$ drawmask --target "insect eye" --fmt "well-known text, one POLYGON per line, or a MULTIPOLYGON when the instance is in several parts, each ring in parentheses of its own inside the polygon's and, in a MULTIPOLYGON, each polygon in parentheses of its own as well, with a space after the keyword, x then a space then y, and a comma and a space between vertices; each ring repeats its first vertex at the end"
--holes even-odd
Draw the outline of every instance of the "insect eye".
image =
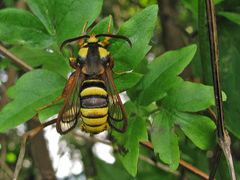
POLYGON ((108 56, 103 58, 102 57, 102 62, 105 66, 106 65, 109 63, 110 59, 108 56))
POLYGON ((79 56, 77 58, 77 63, 81 65, 85 63, 86 62, 86 58, 83 58, 79 56))

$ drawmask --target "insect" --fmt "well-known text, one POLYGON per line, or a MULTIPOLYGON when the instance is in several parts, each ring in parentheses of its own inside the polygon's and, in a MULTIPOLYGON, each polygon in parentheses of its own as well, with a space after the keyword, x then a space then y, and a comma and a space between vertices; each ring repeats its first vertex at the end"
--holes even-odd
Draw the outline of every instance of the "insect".
POLYGON ((79 49, 77 57, 70 57, 70 64, 75 70, 70 76, 62 94, 64 98, 64 104, 57 118, 57 131, 61 134, 66 133, 76 126, 78 120, 81 120, 81 129, 86 132, 94 134, 99 133, 111 127, 120 132, 124 132, 127 127, 127 115, 118 93, 112 77, 112 70, 114 63, 110 53, 107 49, 109 45, 109 39, 112 38, 124 40, 131 44, 130 40, 126 36, 107 34, 100 34, 96 35, 84 35, 64 41, 61 46, 61 49, 69 43, 73 41, 79 40, 79 49), (104 37, 103 41, 98 40, 100 37, 104 37))
POLYGON ((27 139, 32 138, 48 125, 56 123, 57 130, 60 134, 64 134, 72 130, 76 126, 78 121, 80 121, 80 128, 84 131, 91 134, 96 134, 104 131, 110 128, 110 127, 119 132, 124 132, 127 128, 127 114, 120 98, 113 80, 113 71, 114 61, 108 49, 110 45, 109 39, 117 39, 126 41, 131 47, 131 42, 127 37, 120 35, 109 34, 110 27, 110 23, 109 21, 108 29, 108 33, 104 34, 81 35, 81 36, 65 40, 61 45, 60 49, 63 50, 64 47, 75 41, 78 41, 79 48, 77 57, 74 57, 72 51, 69 60, 70 65, 74 70, 69 77, 62 93, 60 96, 50 103, 36 110, 40 111, 63 99, 65 100, 57 118, 42 124, 40 126, 25 133, 22 141, 20 153, 14 175, 14 177, 17 177, 20 171, 25 152, 25 146, 27 139), (99 39, 104 38, 102 41, 99 39))
POLYGON ((82 131, 93 134, 96 134, 108 129, 110 127, 120 132, 124 132, 127 127, 127 115, 113 80, 112 71, 114 65, 114 61, 110 53, 107 49, 110 44, 109 40, 113 38, 126 41, 131 47, 131 42, 127 37, 120 35, 115 35, 107 33, 108 34, 84 35, 66 40, 61 44, 60 49, 62 50, 71 43, 75 41, 78 41, 79 50, 78 51, 77 57, 74 57, 72 47, 71 50, 71 56, 69 59, 70 66, 75 70, 70 76, 60 97, 43 107, 41 108, 43 109, 53 104, 62 99, 64 99, 64 104, 58 115, 56 122, 57 131, 61 134, 65 134, 74 128, 79 120, 82 131), (101 41, 99 38, 105 38, 101 41))

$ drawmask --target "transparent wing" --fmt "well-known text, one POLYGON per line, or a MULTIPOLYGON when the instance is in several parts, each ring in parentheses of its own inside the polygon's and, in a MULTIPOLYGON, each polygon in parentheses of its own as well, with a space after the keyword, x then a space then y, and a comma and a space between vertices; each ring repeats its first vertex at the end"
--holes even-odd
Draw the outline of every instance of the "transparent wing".
POLYGON ((110 68, 106 68, 105 74, 103 78, 105 82, 107 89, 108 93, 109 105, 109 116, 108 120, 111 127, 120 132, 122 132, 126 131, 127 127, 127 114, 122 102, 118 93, 112 77, 112 71, 110 68))
POLYGON ((78 68, 76 71, 72 73, 68 80, 67 84, 64 90, 63 95, 65 96, 64 100, 64 104, 61 110, 58 115, 57 120, 57 130, 60 134, 64 134, 68 132, 73 129, 76 125, 78 121, 79 117, 80 105, 80 98, 79 96, 81 84, 83 80, 83 76, 78 68))

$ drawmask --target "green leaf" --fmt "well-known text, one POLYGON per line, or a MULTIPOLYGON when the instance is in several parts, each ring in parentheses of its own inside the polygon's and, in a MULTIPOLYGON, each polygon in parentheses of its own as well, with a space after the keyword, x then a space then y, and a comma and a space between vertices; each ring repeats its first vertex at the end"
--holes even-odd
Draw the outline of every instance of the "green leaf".
POLYGON ((219 38, 220 56, 221 62, 220 60, 222 88, 226 93, 228 97, 228 101, 224 104, 225 120, 226 126, 236 137, 240 138, 240 121, 238 120, 240 116, 240 110, 239 112, 240 103, 239 98, 240 100, 240 95, 239 91, 240 87, 240 80, 239 71, 240 63, 239 58, 240 60, 240 48, 239 46, 240 42, 240 38, 239 34, 240 30, 240 26, 228 21, 223 19, 223 20, 219 27, 219 38))
POLYGON ((42 122, 46 121, 46 120, 54 115, 58 114, 63 105, 63 101, 59 101, 61 102, 54 104, 47 108, 39 112, 38 115, 39 120, 42 122))
MULTIPOLYGON (((198 17, 198 1, 196 0, 197 1, 193 0, 195 1, 191 0, 182 0, 181 3, 183 3, 184 6, 191 11, 194 16, 194 17, 198 17)), ((216 5, 221 3, 223 0, 214 0, 214 4, 216 5)))
POLYGON ((197 48, 196 45, 191 45, 181 49, 170 51, 155 59, 152 63, 148 65, 149 72, 145 75, 140 85, 139 86, 143 89, 140 94, 139 99, 139 103, 143 105, 147 105, 153 101, 161 99, 165 95, 167 91, 181 81, 182 80, 176 77, 176 76, 182 72, 185 67, 189 64, 193 57, 195 53, 197 48))
POLYGON ((191 11, 194 17, 197 17, 198 13, 198 1, 186 0, 182 0, 181 2, 185 7, 191 11))
POLYGON ((234 23, 238 24, 239 26, 240 24, 240 14, 238 13, 231 12, 221 11, 223 12, 218 12, 218 15, 222 16, 226 18, 234 23))
POLYGON ((123 164, 126 169, 132 176, 136 176, 137 172, 137 168, 139 152, 139 142, 145 140, 147 140, 147 132, 145 119, 144 119, 141 117, 137 117, 135 118, 129 119, 129 123, 128 127, 127 132, 121 135, 125 140, 124 146, 127 150, 127 154, 120 156, 120 160, 121 160, 123 164))
MULTIPOLYGON (((215 105, 214 94, 213 89, 211 86, 207 86, 202 84, 183 81, 176 86, 168 92, 168 94, 163 100, 163 104, 169 108, 175 109, 179 111, 190 112, 195 112, 203 110, 207 108, 212 105, 215 105)), ((223 100, 225 100, 226 96, 223 92, 223 100)))
POLYGON ((118 76, 115 79, 114 77, 114 81, 116 85, 119 92, 121 92, 131 88, 138 83, 143 76, 142 74, 131 72, 133 73, 129 73, 118 76))
POLYGON ((100 180, 108 179, 115 180, 119 180, 119 177, 121 177, 121 180, 128 180, 132 178, 126 171, 119 162, 115 162, 114 164, 109 164, 97 159, 96 159, 95 163, 96 161, 97 172, 98 172, 96 177, 93 179, 100 180))
POLYGON ((199 148, 204 150, 212 148, 215 144, 216 139, 215 138, 215 131, 216 127, 213 121, 209 118, 205 116, 197 115, 186 113, 176 112, 174 116, 176 118, 176 122, 183 131, 188 138, 199 148))
POLYGON ((134 104, 130 101, 124 104, 129 116, 128 119, 128 127, 126 132, 122 134, 118 133, 119 132, 113 131, 114 140, 115 138, 117 142, 117 143, 123 145, 127 152, 125 154, 121 154, 120 153, 119 158, 126 169, 132 176, 136 176, 137 172, 137 168, 139 152, 139 142, 145 140, 148 138, 146 126, 146 122, 142 115, 142 110, 140 109, 134 104))
POLYGON ((27 0, 27 3, 29 7, 33 13, 34 14, 35 14, 45 27, 47 30, 49 34, 54 35, 56 33, 54 27, 53 21, 52 21, 50 13, 54 13, 48 10, 51 8, 49 7, 54 6, 53 0, 27 0))
POLYGON ((37 67, 42 66, 42 68, 55 72, 63 76, 63 77, 67 77, 67 75, 71 70, 68 64, 63 56, 61 55, 56 51, 52 49, 46 49, 48 50, 36 48, 18 47, 14 47, 16 48, 12 48, 11 50, 15 55, 23 60, 28 64, 33 67, 37 67))
POLYGON ((66 0, 62 1, 56 0, 52 0, 52 3, 49 9, 52 21, 56 30, 58 43, 62 43, 64 40, 81 35, 82 31, 82 29, 85 23, 88 22, 88 26, 90 26, 99 15, 100 13, 103 2, 102 0, 93 0, 89 1, 83 0, 66 0))
POLYGON ((223 2, 225 0, 214 0, 214 4, 217 5, 223 2))
POLYGON ((154 149, 154 152, 159 154, 159 158, 164 162, 170 165, 170 168, 175 169, 173 170, 177 169, 180 159, 180 154, 178 144, 178 139, 174 131, 173 126, 173 119, 172 115, 168 112, 164 110, 161 110, 161 111, 157 113, 154 117, 154 118, 151 130, 151 137, 154 149))
POLYGON ((174 175, 168 172, 163 171, 159 171, 159 169, 144 161, 139 161, 138 166, 138 172, 136 177, 133 177, 129 175, 118 160, 117 158, 114 164, 110 164, 106 163, 103 161, 97 159, 95 160, 96 164, 97 172, 98 172, 96 177, 94 177, 94 179, 99 180, 111 179, 112 180, 120 180, 118 179, 125 180, 133 180, 135 179, 140 180, 144 180, 149 179, 150 176, 151 178, 151 180, 157 180, 161 179, 168 180, 172 180, 176 177, 174 175))
POLYGON ((206 13, 206 9, 205 0, 199 0, 198 3, 199 8, 198 19, 198 28, 199 36, 198 34, 199 53, 201 62, 202 76, 204 77, 202 77, 204 84, 210 85, 214 84, 212 82, 212 74, 211 67, 209 63, 210 57, 210 52, 208 28, 206 25, 207 23, 206 13))
MULTIPOLYGON (((91 33, 90 34, 94 33, 93 34, 107 33, 108 29, 108 25, 110 20, 110 16, 109 16, 107 17, 106 17, 103 19, 98 23, 91 29, 91 33)), ((111 21, 110 29, 110 33, 114 32, 113 31, 113 22, 111 21)))
POLYGON ((47 47, 51 45, 53 41, 52 37, 47 34, 44 27, 41 23, 37 18, 27 11, 26 11, 18 9, 7 8, 9 9, 4 9, 0 11, 0 38, 1 40, 11 44, 25 44, 29 46, 43 47, 47 47))
POLYGON ((123 35, 127 37, 131 40, 132 44, 132 48, 130 48, 128 44, 124 41, 119 40, 112 43, 110 47, 110 51, 113 52, 113 57, 115 61, 117 70, 130 70, 137 66, 144 57, 151 47, 148 44, 152 36, 155 25, 156 25, 157 15, 158 10, 157 5, 153 5, 146 8, 140 12, 138 13, 126 22, 121 26, 119 31, 118 34, 123 35))
POLYGON ((4 107, 0 114, 0 132, 2 132, 15 127, 20 124, 30 119, 37 113, 36 109, 45 105, 53 100, 58 96, 60 96, 64 86, 66 80, 62 77, 52 72, 45 70, 35 70, 25 74, 17 81, 16 85, 9 89, 8 93, 12 101, 4 107))

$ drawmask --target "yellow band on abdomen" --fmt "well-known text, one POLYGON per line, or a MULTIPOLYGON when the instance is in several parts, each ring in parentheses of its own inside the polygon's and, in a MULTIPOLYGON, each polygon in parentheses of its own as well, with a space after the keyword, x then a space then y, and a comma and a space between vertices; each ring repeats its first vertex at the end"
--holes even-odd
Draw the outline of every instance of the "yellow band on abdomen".
POLYGON ((92 118, 82 117, 84 116, 81 117, 84 123, 91 126, 98 126, 106 123, 107 121, 108 115, 105 116, 100 118, 92 118))
POLYGON ((103 107, 105 108, 81 108, 80 110, 83 116, 88 117, 94 117, 105 116, 108 112, 108 107, 103 107))
POLYGON ((109 124, 107 123, 102 124, 104 125, 92 127, 87 125, 83 123, 81 125, 81 129, 86 132, 96 134, 106 130, 109 128, 109 124))
POLYGON ((107 92, 102 88, 96 87, 89 87, 85 89, 80 93, 81 98, 82 97, 85 96, 94 95, 107 96, 107 92))

